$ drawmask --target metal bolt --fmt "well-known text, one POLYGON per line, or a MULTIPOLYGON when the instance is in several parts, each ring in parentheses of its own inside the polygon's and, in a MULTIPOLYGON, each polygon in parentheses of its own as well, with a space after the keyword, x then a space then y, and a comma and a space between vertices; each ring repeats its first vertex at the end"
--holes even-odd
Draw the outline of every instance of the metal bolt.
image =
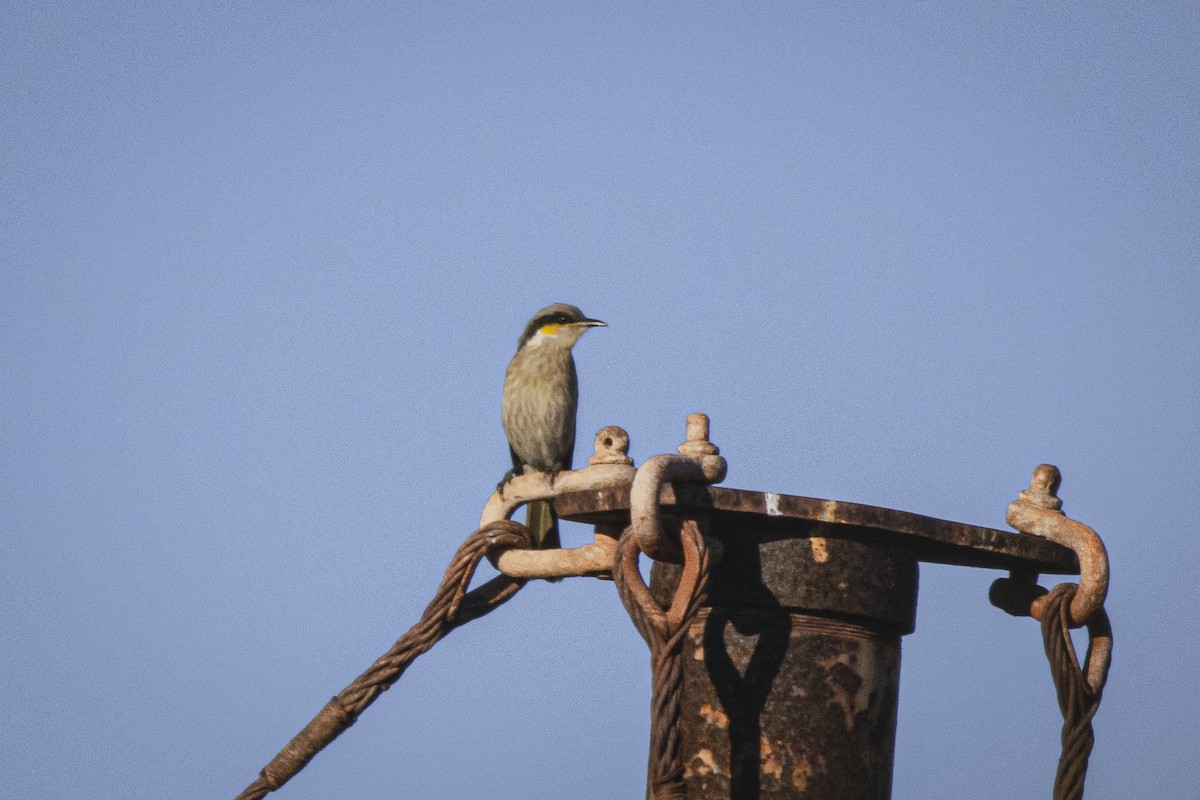
POLYGON ((709 419, 705 413, 695 413, 688 416, 686 426, 686 441, 677 448, 680 454, 695 457, 719 454, 719 448, 709 441, 709 419))
POLYGON ((1061 481, 1061 472, 1056 466, 1049 464, 1040 464, 1033 472, 1028 490, 1021 491, 1019 495, 1019 501, 1054 511, 1061 511, 1063 503, 1057 494, 1061 481))
POLYGON ((594 442, 594 454, 588 460, 588 466, 602 464, 612 464, 633 465, 633 459, 628 456, 629 440, 627 432, 618 426, 606 426, 597 433, 594 442))

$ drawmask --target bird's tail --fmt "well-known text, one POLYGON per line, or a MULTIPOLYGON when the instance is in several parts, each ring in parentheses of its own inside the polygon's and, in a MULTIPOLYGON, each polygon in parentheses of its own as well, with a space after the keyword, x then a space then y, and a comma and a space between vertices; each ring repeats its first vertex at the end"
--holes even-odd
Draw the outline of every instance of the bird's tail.
POLYGON ((535 549, 556 549, 561 546, 559 536, 558 521, 551 502, 546 500, 530 501, 526 506, 526 524, 533 536, 534 545, 535 549))

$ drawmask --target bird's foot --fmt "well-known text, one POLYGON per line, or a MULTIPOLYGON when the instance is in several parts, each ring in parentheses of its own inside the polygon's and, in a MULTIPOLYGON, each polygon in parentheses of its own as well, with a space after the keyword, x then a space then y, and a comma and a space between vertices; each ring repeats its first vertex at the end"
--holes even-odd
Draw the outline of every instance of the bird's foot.
POLYGON ((509 469, 504 475, 496 487, 496 491, 502 499, 504 495, 504 488, 516 475, 515 469, 509 469))

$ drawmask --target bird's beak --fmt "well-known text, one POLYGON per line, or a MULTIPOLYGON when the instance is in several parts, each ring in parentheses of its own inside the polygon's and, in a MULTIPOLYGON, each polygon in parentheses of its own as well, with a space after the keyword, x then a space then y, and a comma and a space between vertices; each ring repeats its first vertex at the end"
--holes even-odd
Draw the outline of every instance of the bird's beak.
POLYGON ((575 324, 583 328, 596 327, 607 327, 606 323, 602 321, 594 319, 585 319, 575 324))

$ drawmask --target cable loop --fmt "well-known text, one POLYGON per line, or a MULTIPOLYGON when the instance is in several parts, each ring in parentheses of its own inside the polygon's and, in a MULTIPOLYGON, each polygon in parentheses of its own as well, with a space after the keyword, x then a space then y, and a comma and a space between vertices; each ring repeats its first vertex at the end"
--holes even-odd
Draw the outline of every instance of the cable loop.
POLYGON ((1078 590, 1075 584, 1060 584, 1044 596, 1044 613, 1041 621, 1044 645, 1064 722, 1061 735, 1062 749, 1055 780, 1053 800, 1078 800, 1082 799, 1089 757, 1094 743, 1092 721, 1099 707, 1112 653, 1112 629, 1106 612, 1101 608, 1088 620, 1089 646, 1082 669, 1071 638, 1072 617, 1070 608, 1078 590))
POLYGON ((683 558, 683 570, 670 606, 664 609, 655 601, 638 568, 641 547, 634 527, 627 528, 618 543, 614 579, 621 599, 638 631, 650 647, 652 667, 652 720, 648 776, 649 792, 652 800, 686 800, 682 754, 682 737, 679 723, 682 691, 682 639, 705 597, 711 557, 709 548, 696 521, 688 520, 681 526, 680 541, 683 558))

